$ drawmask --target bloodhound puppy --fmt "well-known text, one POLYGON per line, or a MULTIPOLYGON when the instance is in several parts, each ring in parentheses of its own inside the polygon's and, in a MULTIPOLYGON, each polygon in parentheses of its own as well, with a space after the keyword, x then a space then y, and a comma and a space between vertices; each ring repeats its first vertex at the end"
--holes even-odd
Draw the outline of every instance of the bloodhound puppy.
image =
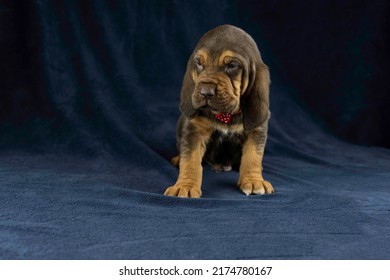
POLYGON ((238 186, 245 195, 256 194, 269 194, 274 192, 272 185, 262 177, 262 163, 268 128, 268 121, 270 117, 269 104, 269 96, 270 74, 267 66, 262 60, 255 41, 245 31, 230 25, 222 25, 208 32, 201 38, 189 59, 181 90, 180 109, 182 113, 179 119, 177 129, 177 146, 180 154, 172 159, 172 163, 179 168, 179 175, 176 183, 165 190, 165 195, 172 196, 197 198, 201 197, 202 167, 202 161, 210 164, 218 171, 228 171, 234 168, 239 169, 239 175, 238 186))

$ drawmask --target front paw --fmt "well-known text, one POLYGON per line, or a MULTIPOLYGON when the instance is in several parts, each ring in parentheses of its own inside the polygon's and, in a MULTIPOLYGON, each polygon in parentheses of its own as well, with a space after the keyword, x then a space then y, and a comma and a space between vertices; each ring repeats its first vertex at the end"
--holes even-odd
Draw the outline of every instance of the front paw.
POLYGON ((170 187, 168 187, 164 193, 164 195, 169 196, 174 196, 186 198, 200 198, 202 194, 201 189, 200 187, 193 185, 176 183, 176 184, 170 187))
POLYGON ((260 176, 248 177, 248 176, 239 180, 238 185, 242 192, 246 194, 246 195, 255 194, 259 194, 261 195, 266 194, 270 194, 274 192, 274 190, 270 182, 266 181, 261 177, 260 176))

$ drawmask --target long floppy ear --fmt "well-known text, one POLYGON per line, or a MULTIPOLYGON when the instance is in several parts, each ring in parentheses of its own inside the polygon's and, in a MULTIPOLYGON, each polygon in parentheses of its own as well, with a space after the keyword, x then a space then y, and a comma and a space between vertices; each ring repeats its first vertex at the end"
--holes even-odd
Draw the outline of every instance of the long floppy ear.
POLYGON ((194 108, 192 104, 192 96, 195 86, 195 84, 191 75, 191 57, 188 63, 186 71, 184 77, 181 91, 180 104, 180 110, 186 117, 191 118, 195 116, 197 112, 194 108))
POLYGON ((251 67, 251 72, 249 75, 249 85, 241 100, 242 104, 243 122, 244 129, 247 131, 254 129, 262 125, 266 121, 268 120, 270 114, 269 111, 269 98, 270 76, 268 66, 261 61, 251 67))

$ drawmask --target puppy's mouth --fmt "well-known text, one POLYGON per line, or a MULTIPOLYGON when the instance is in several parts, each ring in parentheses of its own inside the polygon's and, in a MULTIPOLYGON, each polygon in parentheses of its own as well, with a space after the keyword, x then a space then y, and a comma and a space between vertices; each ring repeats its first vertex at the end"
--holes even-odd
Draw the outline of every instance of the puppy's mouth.
POLYGON ((209 111, 215 114, 219 112, 218 109, 208 104, 204 104, 206 105, 201 106, 199 109, 203 111, 209 111))
POLYGON ((219 104, 215 104, 211 101, 209 100, 205 100, 202 105, 197 108, 200 110, 213 112, 211 113, 215 114, 226 113, 233 114, 240 110, 239 102, 230 102, 233 103, 228 105, 230 106, 224 106, 219 104))
POLYGON ((201 109, 205 109, 216 110, 217 108, 211 104, 210 100, 205 100, 204 103, 205 104, 201 106, 201 109))

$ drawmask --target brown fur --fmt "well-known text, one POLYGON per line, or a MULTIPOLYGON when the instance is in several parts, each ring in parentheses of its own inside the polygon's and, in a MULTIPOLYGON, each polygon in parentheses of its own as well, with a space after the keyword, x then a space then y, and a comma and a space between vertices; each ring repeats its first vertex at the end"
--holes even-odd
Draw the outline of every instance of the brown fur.
POLYGON ((232 167, 238 168, 240 173, 238 184, 239 188, 246 194, 268 194, 274 192, 272 185, 262 177, 262 162, 267 135, 269 116, 269 91, 270 77, 268 68, 262 60, 256 44, 250 36, 239 28, 229 25, 223 25, 208 32, 201 38, 189 59, 184 77, 181 93, 180 109, 182 114, 178 122, 177 135, 177 144, 180 154, 172 159, 172 163, 180 169, 179 176, 176 183, 165 191, 165 195, 197 198, 201 196, 202 170, 202 161, 212 164, 216 170, 228 170, 232 167), (224 124, 213 117, 220 113, 229 113, 233 115, 232 120, 229 124, 224 124))

